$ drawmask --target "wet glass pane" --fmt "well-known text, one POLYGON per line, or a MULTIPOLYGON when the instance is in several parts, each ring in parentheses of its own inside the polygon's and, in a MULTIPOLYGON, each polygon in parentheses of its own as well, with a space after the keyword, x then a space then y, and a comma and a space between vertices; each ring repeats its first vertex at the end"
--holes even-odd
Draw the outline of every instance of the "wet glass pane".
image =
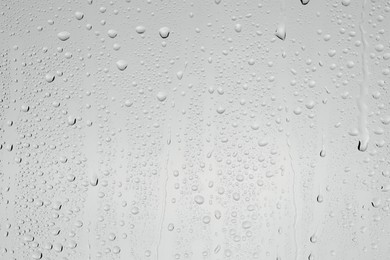
POLYGON ((390 259, 390 133, 390 1, 380 0, 69 0, 10 1, 0 0, 0 260, 251 260, 361 260, 390 259))

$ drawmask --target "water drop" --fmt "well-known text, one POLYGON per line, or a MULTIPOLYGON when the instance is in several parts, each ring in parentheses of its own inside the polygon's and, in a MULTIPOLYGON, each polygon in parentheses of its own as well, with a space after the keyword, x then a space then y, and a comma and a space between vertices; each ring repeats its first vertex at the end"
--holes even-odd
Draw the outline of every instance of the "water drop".
POLYGON ((136 32, 139 34, 143 34, 146 30, 147 29, 143 26, 137 26, 136 28, 136 32))
POLYGON ((45 75, 45 80, 49 83, 53 82, 55 78, 55 75, 53 74, 49 74, 51 73, 45 75))
POLYGON ((345 6, 349 6, 351 2, 351 0, 342 0, 342 5, 345 6))
POLYGON ((217 113, 222 114, 225 112, 225 108, 221 106, 220 105, 217 109, 217 113))
POLYGON ((75 18, 78 20, 82 20, 84 16, 85 15, 81 12, 77 11, 76 13, 75 11, 75 18))
POLYGON ((160 37, 164 39, 168 37, 170 33, 170 29, 167 27, 163 27, 159 29, 159 33, 160 37))
POLYGON ((66 31, 63 31, 57 34, 58 39, 62 40, 60 41, 65 41, 69 39, 70 37, 70 33, 66 31))
POLYGON ((200 205, 204 203, 204 197, 200 195, 196 195, 194 198, 194 201, 198 204, 200 205))
POLYGON ((128 64, 127 61, 123 60, 118 60, 116 63, 118 69, 122 71, 123 71, 127 68, 128 64))
POLYGON ((279 24, 275 32, 275 36, 276 36, 280 39, 284 41, 286 37, 286 31, 284 23, 280 23, 282 24, 279 24))
POLYGON ((157 99, 162 102, 163 101, 165 101, 167 97, 166 93, 162 91, 161 91, 157 93, 157 99))
POLYGON ((110 29, 107 33, 110 38, 115 38, 117 35, 118 34, 116 30, 110 29))

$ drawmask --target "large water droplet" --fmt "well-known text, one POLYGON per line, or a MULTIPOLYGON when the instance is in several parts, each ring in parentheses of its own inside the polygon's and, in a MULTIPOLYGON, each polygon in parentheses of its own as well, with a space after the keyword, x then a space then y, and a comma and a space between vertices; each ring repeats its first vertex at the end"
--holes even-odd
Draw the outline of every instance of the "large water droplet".
POLYGON ((123 60, 118 60, 116 63, 118 69, 122 71, 123 71, 127 68, 128 64, 127 61, 123 60))
POLYGON ((163 27, 159 29, 159 33, 160 37, 164 39, 168 37, 170 33, 170 29, 167 27, 163 27))

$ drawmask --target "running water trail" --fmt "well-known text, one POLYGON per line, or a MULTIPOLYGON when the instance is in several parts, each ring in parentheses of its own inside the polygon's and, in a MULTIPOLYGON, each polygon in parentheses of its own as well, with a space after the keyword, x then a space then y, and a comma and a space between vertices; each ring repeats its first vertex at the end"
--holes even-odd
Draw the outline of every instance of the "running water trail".
POLYGON ((360 95, 358 99, 359 117, 359 136, 360 134, 359 140, 358 149, 363 152, 367 150, 369 139, 369 132, 367 127, 368 107, 366 101, 368 90, 368 73, 369 75, 367 58, 368 52, 367 54, 368 43, 366 39, 366 33, 363 26, 364 24, 365 18, 364 14, 367 0, 364 0, 362 4, 361 15, 361 19, 359 27, 361 34, 361 39, 363 48, 361 56, 362 62, 362 71, 363 77, 362 81, 360 85, 360 95))
MULTIPOLYGON (((291 170, 293 174, 292 179, 292 186, 293 200, 294 216, 293 220, 294 244, 295 249, 294 252, 294 259, 297 260, 299 251, 298 247, 297 230, 297 225, 298 213, 296 195, 296 173, 293 164, 293 160, 291 152, 291 145, 289 139, 289 134, 287 134, 286 139, 287 144, 288 148, 288 153, 290 161, 291 170)), ((284 41, 286 37, 286 30, 285 26, 287 17, 286 10, 286 1, 282 0, 281 7, 280 12, 281 10, 281 15, 283 18, 283 22, 279 25, 276 34, 277 38, 278 37, 284 41)))
POLYGON ((162 209, 160 227, 159 234, 159 238, 157 246, 156 254, 157 256, 157 260, 159 259, 159 253, 162 237, 163 227, 165 219, 166 212, 167 196, 167 187, 169 171, 169 158, 170 160, 169 146, 171 142, 171 133, 169 133, 169 138, 167 144, 168 145, 167 150, 168 148, 167 154, 166 169, 165 167, 166 173, 165 171, 164 189, 164 193, 162 209))
POLYGON ((294 259, 297 260, 298 258, 298 251, 297 232, 297 219, 298 217, 297 212, 296 193, 295 187, 296 181, 296 175, 293 164, 293 159, 291 153, 291 145, 289 139, 289 135, 287 135, 286 142, 287 142, 289 158, 290 158, 290 164, 293 175, 292 187, 293 197, 294 218, 293 222, 294 236, 295 251, 295 255, 294 259))

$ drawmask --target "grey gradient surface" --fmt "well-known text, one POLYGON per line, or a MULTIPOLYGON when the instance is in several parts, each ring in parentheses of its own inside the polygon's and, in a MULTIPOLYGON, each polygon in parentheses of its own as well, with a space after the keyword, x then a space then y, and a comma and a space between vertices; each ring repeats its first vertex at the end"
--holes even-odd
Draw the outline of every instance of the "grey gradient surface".
POLYGON ((23 260, 27 259, 70 260, 110 259, 117 260, 236 260, 261 259, 269 260, 363 260, 390 259, 390 176, 389 161, 390 93, 390 2, 383 0, 250 0, 244 1, 222 0, 128 0, 10 1, 0 0, 0 149, 0 260, 23 260))

